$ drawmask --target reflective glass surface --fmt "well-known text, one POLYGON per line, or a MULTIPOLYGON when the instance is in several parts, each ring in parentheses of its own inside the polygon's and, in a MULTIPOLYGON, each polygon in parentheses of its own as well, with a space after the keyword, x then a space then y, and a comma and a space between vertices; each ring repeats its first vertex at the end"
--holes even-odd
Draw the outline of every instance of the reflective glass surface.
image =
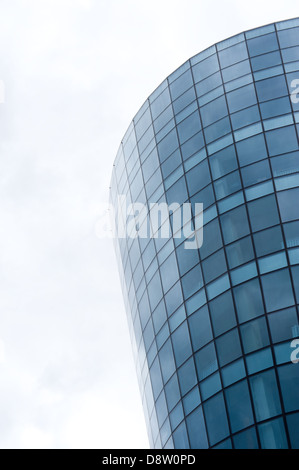
POLYGON ((137 371, 151 447, 168 449, 219 448, 299 448, 298 432, 299 418, 299 365, 291 362, 291 342, 299 336, 298 316, 299 288, 299 95, 293 96, 293 80, 299 80, 299 18, 255 29, 226 40, 200 53, 186 62, 162 83, 141 107, 124 137, 115 162, 111 186, 111 203, 117 208, 119 195, 126 195, 127 203, 190 203, 202 202, 204 206, 204 243, 199 250, 185 250, 183 239, 117 238, 115 244, 137 371))

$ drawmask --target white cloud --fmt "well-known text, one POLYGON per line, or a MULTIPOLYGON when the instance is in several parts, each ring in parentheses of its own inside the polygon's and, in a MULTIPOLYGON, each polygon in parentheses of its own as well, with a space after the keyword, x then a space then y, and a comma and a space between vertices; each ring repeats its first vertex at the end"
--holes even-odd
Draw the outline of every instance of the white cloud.
POLYGON ((48 434, 41 429, 34 426, 24 427, 21 433, 20 440, 21 448, 26 449, 50 449, 52 445, 52 435, 48 434))
POLYGON ((0 365, 4 363, 5 361, 5 347, 4 342, 0 340, 0 365))

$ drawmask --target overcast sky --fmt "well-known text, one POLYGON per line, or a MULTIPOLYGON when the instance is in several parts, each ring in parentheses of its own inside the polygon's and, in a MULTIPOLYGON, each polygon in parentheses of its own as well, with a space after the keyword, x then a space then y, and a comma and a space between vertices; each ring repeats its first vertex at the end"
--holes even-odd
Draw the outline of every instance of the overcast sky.
POLYGON ((119 144, 132 118, 147 97, 164 78, 191 56, 216 42, 241 31, 275 21, 298 16, 298 1, 228 0, 0 0, 0 78, 6 86, 5 104, 0 104, 0 448, 146 448, 148 443, 112 243, 108 240, 98 240, 95 229, 100 213, 101 203, 107 201, 112 164, 119 144))

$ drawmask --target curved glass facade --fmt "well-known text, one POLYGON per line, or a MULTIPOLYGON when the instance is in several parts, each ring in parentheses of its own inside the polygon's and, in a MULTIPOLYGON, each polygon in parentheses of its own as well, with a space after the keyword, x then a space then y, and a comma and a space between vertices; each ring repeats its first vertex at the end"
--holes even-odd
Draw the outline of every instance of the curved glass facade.
POLYGON ((151 447, 164 449, 227 448, 299 448, 299 365, 291 362, 291 341, 299 337, 298 316, 299 290, 299 92, 299 44, 299 18, 245 32, 215 45, 190 59, 164 81, 142 106, 126 133, 116 159, 112 179, 111 202, 119 210, 119 195, 127 196, 123 204, 180 203, 204 203, 204 242, 200 249, 186 251, 183 238, 118 238, 115 244, 151 447))

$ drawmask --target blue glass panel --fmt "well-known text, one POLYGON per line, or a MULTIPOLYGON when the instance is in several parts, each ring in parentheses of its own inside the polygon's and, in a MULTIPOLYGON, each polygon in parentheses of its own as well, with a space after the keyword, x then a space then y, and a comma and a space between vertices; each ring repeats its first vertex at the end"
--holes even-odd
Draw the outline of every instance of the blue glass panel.
POLYGON ((242 356, 242 352, 241 347, 238 330, 235 329, 225 334, 216 340, 216 344, 217 348, 219 362, 221 367, 226 365, 231 362, 232 362, 242 356))
POLYGON ((188 298, 195 293, 201 288, 203 287, 203 282, 202 273, 200 265, 198 265, 182 278, 182 286, 185 297, 186 298, 188 298))
POLYGON ((224 292, 230 288, 230 283, 228 275, 225 275, 220 278, 216 281, 207 286, 207 291, 209 300, 213 299, 224 292))
POLYGON ((191 414, 187 419, 187 427, 189 432, 190 440, 190 449, 208 449, 208 444, 205 425, 204 420, 202 406, 191 414))
MULTIPOLYGON (((251 59, 251 60, 253 71, 256 71, 275 66, 281 64, 281 60, 280 53, 277 51, 273 52, 272 52, 255 57, 251 59)), ((265 42, 262 46, 266 46, 265 42)), ((258 38, 259 40, 262 38, 258 38)), ((276 46, 275 49, 277 49, 276 46)))
POLYGON ((279 48, 276 36, 276 32, 271 34, 264 35, 253 39, 249 39, 247 42, 250 55, 254 56, 266 53, 272 51, 276 50, 279 48))
POLYGON ((298 365, 290 364, 279 368, 279 378, 282 391, 284 404, 286 412, 290 412, 299 410, 299 396, 298 392, 299 382, 299 369, 298 365))
POLYGON ((222 70, 222 74, 223 76, 224 82, 228 82, 237 78, 251 73, 250 63, 248 59, 243 61, 222 70))
POLYGON ((226 249, 227 256, 230 269, 232 269, 249 261, 253 259, 254 257, 253 245, 252 244, 251 237, 247 237, 230 245, 226 249))
POLYGON ((170 90, 173 101, 174 100, 181 95, 193 85, 192 75, 190 70, 188 70, 172 83, 170 85, 170 90))
POLYGON ((259 110, 257 105, 255 105, 240 111, 239 111, 231 115, 231 118, 233 129, 236 130, 249 125, 258 121, 260 121, 260 115, 259 110))
POLYGON ((225 257, 224 250, 221 250, 211 256, 204 261, 202 263, 202 268, 205 281, 205 283, 208 283, 225 273, 227 270, 226 260, 225 257))
POLYGON ((236 45, 228 48, 219 52, 219 57, 220 63, 222 68, 224 68, 241 61, 248 58, 248 54, 245 42, 236 45))
POLYGON ((254 235, 254 243, 258 258, 281 250, 284 248, 284 243, 283 238, 282 231, 280 227, 274 227, 255 234, 254 235))
POLYGON ((199 380, 203 380, 212 374, 217 371, 218 366, 215 347, 213 343, 212 343, 200 350, 195 356, 197 369, 199 380))
POLYGON ((296 413, 291 415, 287 416, 287 420, 289 433, 291 441, 292 449, 299 449, 299 436, 298 432, 299 422, 299 413, 296 413))
POLYGON ((212 398, 204 404, 204 413, 206 418, 207 428, 211 446, 223 440, 229 435, 229 431, 224 401, 223 395, 222 393, 212 398))
POLYGON ((224 386, 227 387, 238 381, 242 379, 246 376, 246 372, 243 358, 227 366, 222 369, 222 377, 224 386))
POLYGON ((168 383, 165 387, 165 392, 169 410, 171 411, 176 405, 179 402, 180 398, 180 392, 178 380, 177 375, 175 374, 168 383))
POLYGON ((290 47, 294 46, 299 45, 299 28, 297 27, 298 28, 287 29, 283 31, 279 31, 278 34, 280 45, 281 48, 290 47))
POLYGON ((212 174, 214 179, 216 179, 236 169, 238 166, 235 149, 231 146, 217 153, 210 157, 210 161, 212 174))
POLYGON ((290 308, 286 310, 283 310, 268 316, 272 340, 275 343, 287 340, 292 340, 294 336, 293 335, 293 331, 298 324, 298 320, 297 313, 295 308, 290 308))
POLYGON ((211 180, 209 169, 207 161, 205 161, 200 164, 191 170, 186 174, 187 182, 188 187, 190 195, 194 195, 195 194, 209 183, 211 180))
POLYGON ((273 367, 273 359, 272 352, 270 348, 265 349, 252 354, 246 357, 246 362, 249 375, 250 374, 254 374, 263 370, 273 367))
POLYGON ((192 68, 194 77, 194 79, 196 83, 202 80, 216 72, 219 68, 218 60, 216 54, 215 54, 210 57, 193 66, 192 68))
POLYGON ((245 140, 241 141, 236 144, 238 156, 239 157, 240 165, 243 166, 262 160, 267 157, 267 151, 265 143, 264 135, 258 135, 249 138, 245 140))
POLYGON ((255 423, 254 422, 253 414, 252 410, 250 396, 247 381, 243 381, 235 385, 226 390, 225 395, 227 404, 228 412, 232 430, 233 433, 237 432, 250 426, 255 423))
POLYGON ((202 399, 203 401, 208 399, 220 391, 222 387, 221 384, 220 375, 217 371, 217 373, 211 376, 202 382, 201 381, 200 387, 202 399))
POLYGON ((175 371, 175 365, 172 348, 170 339, 168 340, 160 351, 159 353, 161 368, 164 383, 168 383, 167 382, 174 373, 175 371))
POLYGON ((263 198, 259 199, 248 204, 249 214, 253 231, 257 231, 279 224, 279 217, 278 213, 276 200, 274 196, 268 196, 263 198))
POLYGON ((233 437, 234 444, 234 448, 237 449, 259 449, 259 447, 255 428, 250 429, 242 432, 233 437))
POLYGON ((266 137, 270 156, 275 156, 280 154, 294 151, 298 149, 298 141, 294 125, 287 127, 266 132, 266 137))
POLYGON ((200 395, 198 386, 196 387, 184 397, 183 402, 185 413, 187 415, 200 405, 201 401, 200 395))
POLYGON ((248 85, 232 92, 227 94, 228 105, 231 113, 235 112, 253 105, 257 102, 254 86, 252 85, 248 85))
MULTIPOLYGON (((203 80, 198 84, 196 86, 196 90, 199 97, 204 95, 214 89, 217 88, 222 85, 222 80, 220 72, 217 72, 203 80)), ((197 78, 195 73, 194 72, 194 77, 195 81, 197 81, 197 78)), ((208 74, 208 72, 207 68, 203 71, 208 74)), ((216 65, 216 71, 218 68, 218 62, 216 65)), ((216 57, 216 61, 217 63, 217 59, 216 57)), ((194 71, 194 67, 193 70, 194 71)))
POLYGON ((257 280, 253 280, 245 283, 235 288, 234 289, 234 295, 237 309, 237 313, 240 323, 245 322, 253 318, 259 317, 265 313, 263 303, 259 281, 257 280))
POLYGON ((178 371, 178 376, 181 389, 182 396, 186 395, 197 383, 197 379, 195 367, 193 358, 192 358, 184 364, 178 371))
POLYGON ((259 374, 250 378, 250 382, 254 405, 257 421, 262 421, 281 414, 281 407, 275 373, 273 370, 269 370, 269 371, 259 374))
POLYGON ((245 354, 247 354, 263 348, 269 345, 270 343, 266 321, 264 317, 262 317, 245 324, 241 326, 241 336, 245 354))
POLYGON ((211 124, 224 117, 228 114, 225 98, 224 97, 220 97, 209 104, 201 108, 201 114, 203 122, 203 124, 205 127, 211 124))
POLYGON ((280 76, 263 80, 256 83, 256 87, 259 101, 266 101, 284 96, 288 94, 287 84, 284 76, 280 74, 280 76))
POLYGON ((236 324, 235 311, 231 292, 227 292, 214 300, 210 302, 209 306, 215 335, 217 336, 233 328, 236 324))
POLYGON ((190 449, 189 444, 186 426, 184 422, 180 425, 180 426, 173 434, 173 438, 174 444, 176 449, 190 449))
POLYGON ((199 114, 197 111, 190 116, 184 120, 181 124, 178 125, 178 131, 180 142, 181 144, 188 140, 190 138, 201 130, 201 125, 200 121, 199 114))
POLYGON ((299 195, 299 188, 295 189, 291 189, 288 191, 280 192, 278 195, 278 199, 282 220, 283 222, 287 222, 292 221, 299 218, 299 205, 294 203, 294 201, 298 201, 299 195))
POLYGON ((207 306, 204 307, 191 316, 190 316, 188 321, 190 326, 190 332, 192 340, 193 349, 196 351, 204 346, 212 340, 213 338, 212 330, 209 316, 209 312, 207 306))
POLYGON ((284 98, 280 98, 266 102, 260 104, 261 113, 263 119, 267 119, 271 117, 278 116, 284 114, 290 113, 291 109, 289 97, 282 97, 284 98))
POLYGON ((279 417, 279 419, 271 421, 267 423, 263 424, 258 427, 261 444, 262 449, 287 449, 288 445, 285 431, 283 419, 279 417))
POLYGON ((292 288, 290 277, 288 270, 284 270, 276 272, 262 276, 262 281, 263 289, 265 297, 266 307, 268 312, 285 308, 291 306, 295 303, 292 288))
POLYGON ((172 335, 172 339, 174 354, 176 361, 178 367, 186 361, 190 357, 192 353, 190 336, 189 334, 187 322, 184 322, 172 335))
POLYGON ((175 409, 171 412, 169 417, 170 419, 171 427, 173 430, 177 428, 179 424, 183 421, 184 417, 184 415, 183 408, 181 403, 179 403, 175 409))
POLYGON ((226 214, 221 217, 221 222, 224 238, 226 243, 230 243, 249 234, 250 233, 247 215, 245 207, 242 207, 235 209, 226 214))

